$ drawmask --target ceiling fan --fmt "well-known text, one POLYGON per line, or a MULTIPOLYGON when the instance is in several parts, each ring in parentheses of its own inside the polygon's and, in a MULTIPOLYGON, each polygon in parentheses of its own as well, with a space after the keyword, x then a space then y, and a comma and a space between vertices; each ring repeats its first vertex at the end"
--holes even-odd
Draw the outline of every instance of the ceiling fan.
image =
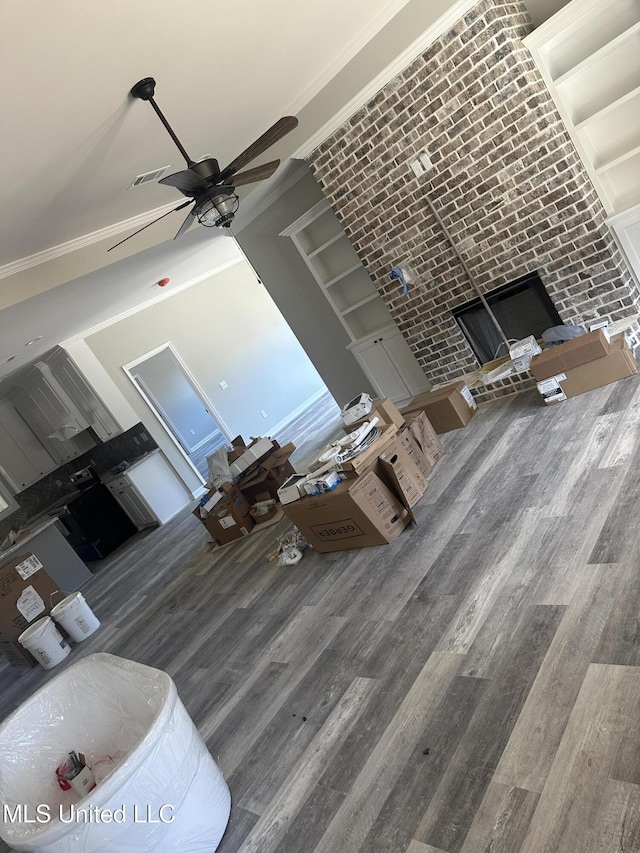
POLYGON ((276 170, 281 161, 275 160, 245 171, 239 171, 298 125, 298 121, 293 115, 281 118, 222 170, 214 157, 208 157, 195 161, 190 157, 154 100, 156 80, 149 77, 141 80, 132 87, 130 94, 134 97, 149 102, 187 163, 187 169, 162 178, 159 183, 175 187, 189 199, 136 231, 109 249, 110 251, 169 214, 193 205, 174 239, 184 233, 196 219, 203 226, 229 228, 238 208, 239 200, 235 192, 236 187, 269 178, 276 170))

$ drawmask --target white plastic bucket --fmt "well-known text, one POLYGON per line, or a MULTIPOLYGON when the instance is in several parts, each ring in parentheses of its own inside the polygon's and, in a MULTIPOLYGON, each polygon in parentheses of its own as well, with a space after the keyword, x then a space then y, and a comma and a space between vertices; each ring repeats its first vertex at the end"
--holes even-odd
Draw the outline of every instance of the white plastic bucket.
POLYGON ((82 593, 77 592, 68 596, 51 609, 51 615, 65 630, 74 642, 81 642, 96 631, 100 626, 100 622, 86 602, 82 593))
POLYGON ((48 615, 36 621, 18 637, 19 643, 32 654, 45 669, 51 669, 63 660, 70 652, 70 646, 66 639, 61 635, 52 619, 48 615))

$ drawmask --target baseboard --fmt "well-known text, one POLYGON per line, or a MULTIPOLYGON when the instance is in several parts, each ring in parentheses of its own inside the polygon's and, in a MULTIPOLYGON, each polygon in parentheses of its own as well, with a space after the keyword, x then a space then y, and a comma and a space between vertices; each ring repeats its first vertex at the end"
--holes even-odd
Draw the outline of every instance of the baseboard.
POLYGON ((273 427, 269 430, 269 434, 273 435, 284 430, 288 424, 289 424, 302 414, 305 410, 316 403, 325 395, 330 393, 325 387, 324 389, 320 389, 273 427))

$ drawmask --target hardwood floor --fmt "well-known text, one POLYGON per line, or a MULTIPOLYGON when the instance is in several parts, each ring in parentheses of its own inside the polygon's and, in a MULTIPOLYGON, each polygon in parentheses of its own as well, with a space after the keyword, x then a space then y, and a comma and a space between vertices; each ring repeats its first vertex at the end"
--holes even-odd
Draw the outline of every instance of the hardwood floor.
MULTIPOLYGON (((446 454, 432 473, 427 493, 415 508, 416 522, 391 545, 322 555, 308 550, 299 565, 285 568, 265 559, 289 525, 287 520, 215 552, 207 549, 204 529, 189 512, 106 560, 83 592, 104 626, 73 652, 69 662, 92 651, 105 650, 167 670, 176 681, 180 695, 230 784, 234 807, 220 853, 519 853, 608 853, 640 851, 640 538, 637 531, 640 508, 640 377, 634 377, 546 409, 534 392, 483 404, 467 428, 444 435, 446 454)), ((58 670, 20 672, 1 665, 0 716, 4 716, 58 670)), ((323 430, 313 433, 318 446, 329 440, 323 430)))

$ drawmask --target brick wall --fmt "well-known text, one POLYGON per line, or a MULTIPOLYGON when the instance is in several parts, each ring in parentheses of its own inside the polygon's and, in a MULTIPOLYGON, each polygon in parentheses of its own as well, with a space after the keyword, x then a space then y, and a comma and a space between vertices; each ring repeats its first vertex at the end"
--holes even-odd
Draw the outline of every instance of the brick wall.
MULTIPOLYGON (((640 310, 640 294, 605 222, 605 212, 542 79, 521 39, 533 28, 523 3, 504 0, 482 0, 309 156, 309 164, 350 239, 429 379, 436 384, 477 368, 477 361, 451 314, 451 308, 475 297, 471 284, 424 200, 427 192, 483 292, 537 269, 564 322, 585 325, 597 317, 620 319, 640 310), (399 263, 415 271, 419 284, 406 296, 388 278, 389 269, 399 263), (428 175, 416 179, 408 164, 426 149, 435 167, 428 175)), ((477 394, 483 400, 533 385, 527 374, 477 394)))

